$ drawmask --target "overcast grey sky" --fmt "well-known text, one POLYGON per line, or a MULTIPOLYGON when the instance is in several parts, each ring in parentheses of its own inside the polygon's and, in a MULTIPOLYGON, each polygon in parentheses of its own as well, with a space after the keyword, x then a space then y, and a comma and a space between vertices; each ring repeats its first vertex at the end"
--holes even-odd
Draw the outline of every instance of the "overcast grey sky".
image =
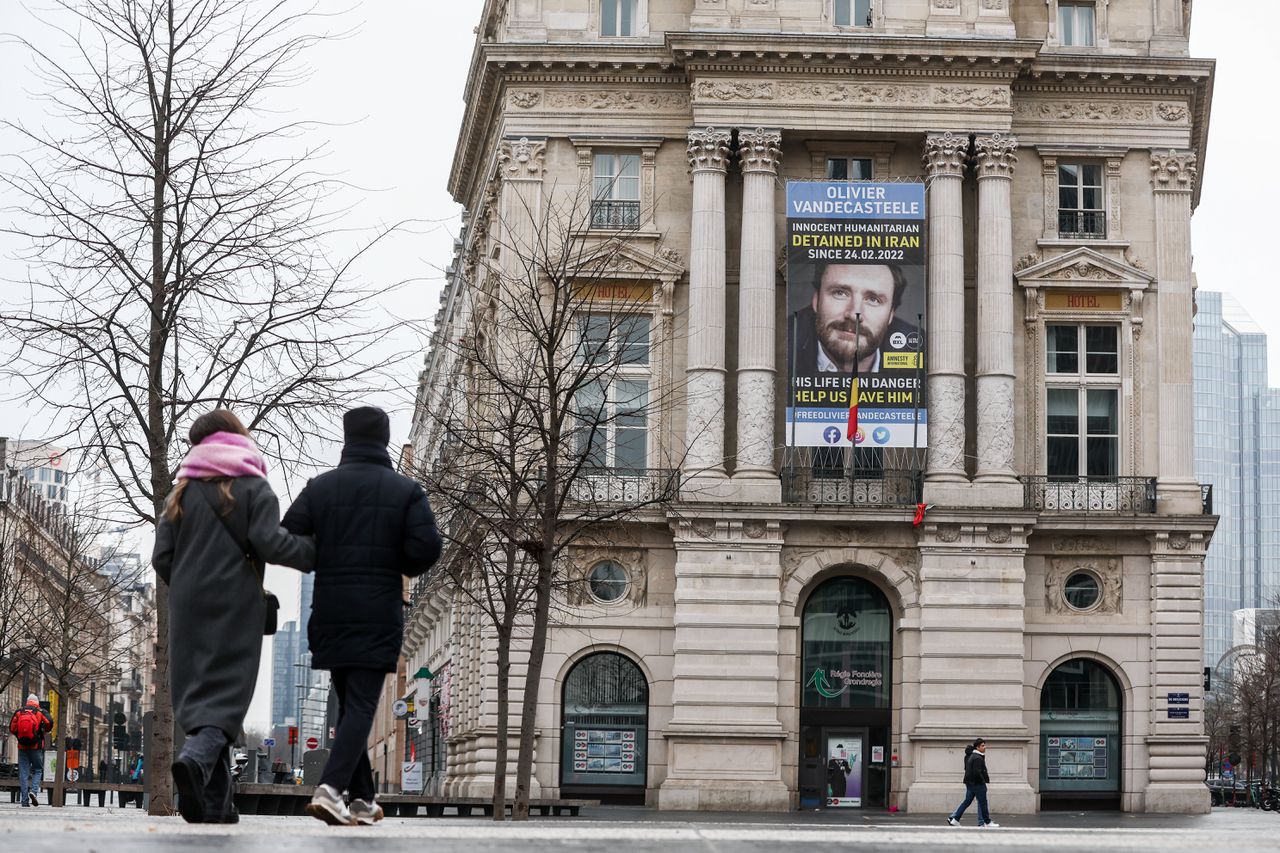
MULTIPOLYGON (((462 112, 462 94, 482 0, 352 3, 348 0, 320 0, 322 10, 352 9, 347 18, 358 31, 343 41, 320 45, 309 55, 314 77, 290 94, 296 117, 344 124, 325 130, 330 142, 329 169, 341 172, 350 183, 376 191, 360 193, 353 224, 368 225, 415 218, 425 224, 380 249, 363 268, 367 277, 384 280, 420 278, 397 308, 420 318, 433 316, 443 276, 437 271, 448 264, 459 211, 445 189, 462 112)), ((1280 173, 1262 144, 1277 137, 1276 91, 1269 74, 1275 33, 1280 32, 1280 3, 1264 0, 1196 3, 1192 54, 1219 59, 1203 199, 1194 219, 1194 247, 1200 287, 1233 293, 1276 341, 1271 348, 1271 374, 1280 380, 1280 298, 1277 294, 1276 258, 1270 252, 1280 241, 1272 220, 1271 201, 1280 199, 1280 173)), ((38 124, 43 108, 28 95, 33 85, 27 58, 11 41, 0 44, 0 112, 38 124)), ((18 0, 0 0, 0 28, 56 49, 18 0)), ((8 407, 0 409, 0 435, 30 435, 39 429, 37 413, 8 407)), ((296 618, 296 575, 273 568, 267 583, 284 601, 283 619, 296 618)), ((269 714, 269 643, 248 724, 264 726, 269 714)), ((406 436, 409 399, 396 393, 381 402, 395 409, 396 441, 406 436)), ((0 287, 9 287, 23 272, 0 259, 0 287)), ((411 385, 421 362, 406 366, 405 385, 411 385)))

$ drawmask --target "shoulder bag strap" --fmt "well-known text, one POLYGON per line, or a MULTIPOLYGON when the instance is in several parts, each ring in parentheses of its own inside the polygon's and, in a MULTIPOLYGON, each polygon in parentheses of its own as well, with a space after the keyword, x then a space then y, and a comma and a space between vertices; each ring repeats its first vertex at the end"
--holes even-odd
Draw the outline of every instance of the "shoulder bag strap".
POLYGON ((203 487, 198 487, 197 491, 227 532, 232 538, 243 553, 247 563, 261 584, 263 578, 259 573, 257 567, 258 563, 251 545, 246 538, 231 526, 219 509, 209 497, 203 487))

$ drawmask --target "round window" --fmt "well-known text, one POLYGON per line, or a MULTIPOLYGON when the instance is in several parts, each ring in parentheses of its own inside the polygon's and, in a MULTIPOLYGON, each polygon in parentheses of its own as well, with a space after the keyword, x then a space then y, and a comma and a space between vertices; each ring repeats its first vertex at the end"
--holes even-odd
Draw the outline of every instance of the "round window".
POLYGON ((1088 610, 1095 606, 1101 598, 1101 592, 1099 582, 1092 574, 1085 572, 1076 572, 1067 578, 1064 588, 1064 596, 1068 604, 1076 610, 1088 610))
POLYGON ((588 577, 588 584, 591 596, 601 602, 613 602, 621 598, 626 592, 629 585, 629 577, 627 571, 615 562, 606 561, 597 564, 590 571, 588 577))

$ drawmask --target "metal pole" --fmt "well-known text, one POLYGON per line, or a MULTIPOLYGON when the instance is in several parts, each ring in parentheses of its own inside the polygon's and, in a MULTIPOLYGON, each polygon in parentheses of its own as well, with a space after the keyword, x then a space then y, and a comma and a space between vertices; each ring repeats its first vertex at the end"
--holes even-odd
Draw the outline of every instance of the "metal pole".
POLYGON ((95 779, 97 770, 94 761, 94 747, 95 723, 97 711, 96 702, 96 681, 91 682, 88 733, 88 746, 86 752, 85 770, 89 779, 95 779))

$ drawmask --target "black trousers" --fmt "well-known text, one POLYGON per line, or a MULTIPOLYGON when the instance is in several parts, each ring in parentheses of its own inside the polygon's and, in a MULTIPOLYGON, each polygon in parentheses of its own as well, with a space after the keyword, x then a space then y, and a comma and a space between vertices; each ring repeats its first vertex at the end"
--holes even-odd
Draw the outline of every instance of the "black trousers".
POLYGON ((375 794, 373 775, 367 751, 367 743, 386 673, 377 670, 354 668, 332 670, 332 679, 338 702, 338 718, 332 750, 321 777, 321 783, 330 785, 339 792, 348 791, 351 799, 372 800, 375 794))

